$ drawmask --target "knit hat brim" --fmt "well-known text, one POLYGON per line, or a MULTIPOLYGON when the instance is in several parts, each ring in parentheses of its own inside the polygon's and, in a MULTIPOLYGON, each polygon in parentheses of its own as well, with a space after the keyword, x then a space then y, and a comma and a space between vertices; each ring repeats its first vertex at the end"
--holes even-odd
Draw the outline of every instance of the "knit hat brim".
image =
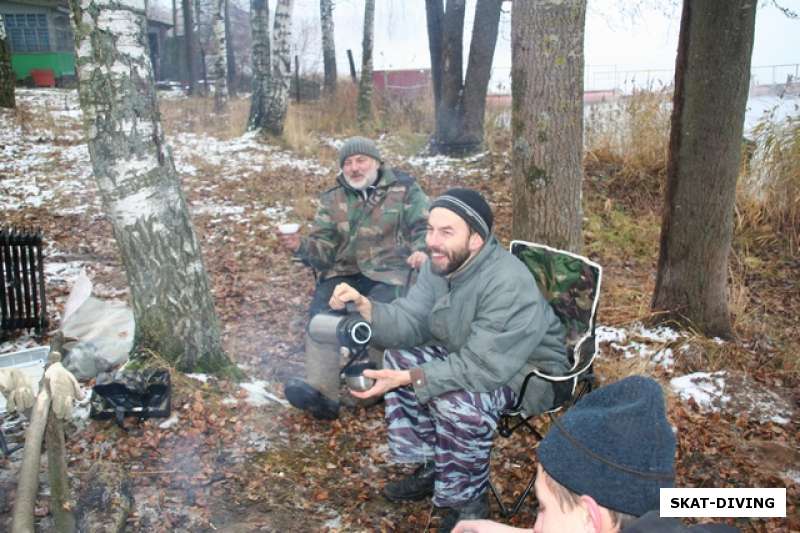
POLYGON ((351 156, 359 154, 368 156, 374 159, 380 163, 382 162, 381 156, 376 144, 372 140, 362 137, 353 137, 346 140, 340 149, 338 154, 339 168, 343 168, 345 160, 351 156))

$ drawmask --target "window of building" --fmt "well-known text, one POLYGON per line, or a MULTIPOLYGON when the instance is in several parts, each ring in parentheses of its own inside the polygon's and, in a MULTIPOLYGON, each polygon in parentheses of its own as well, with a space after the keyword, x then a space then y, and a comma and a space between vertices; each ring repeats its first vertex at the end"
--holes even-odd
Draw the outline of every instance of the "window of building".
POLYGON ((54 16, 52 21, 54 26, 56 51, 63 52, 72 52, 74 49, 74 40, 69 21, 66 15, 59 14, 54 16))
POLYGON ((27 52, 50 51, 50 40, 46 14, 3 14, 9 44, 12 52, 27 52))

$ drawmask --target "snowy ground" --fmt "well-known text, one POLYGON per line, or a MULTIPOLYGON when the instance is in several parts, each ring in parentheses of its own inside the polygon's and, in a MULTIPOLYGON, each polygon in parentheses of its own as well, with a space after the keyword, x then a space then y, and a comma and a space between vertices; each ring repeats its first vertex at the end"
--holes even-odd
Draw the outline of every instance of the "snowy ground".
MULTIPOLYGON (((213 246, 218 253, 205 258, 215 276, 214 291, 227 339, 226 348, 253 377, 237 393, 225 398, 226 405, 235 405, 238 398, 253 406, 286 407, 277 380, 296 369, 308 294, 294 288, 299 273, 287 271, 288 262, 261 251, 265 235, 273 232, 278 223, 308 221, 298 197, 310 182, 310 191, 317 191, 333 181, 334 169, 315 160, 300 157, 281 147, 267 144, 248 134, 227 140, 195 133, 183 133, 167 136, 196 227, 205 248, 213 246), (240 278, 247 269, 229 270, 225 264, 234 261, 249 264, 256 280, 240 278), (270 353, 291 354, 280 361, 283 367, 269 369, 270 353), (280 191, 266 189, 275 182, 262 179, 264 175, 285 177, 280 191), (298 175, 306 177, 303 184, 291 182, 298 175), (280 288, 280 303, 271 301, 280 288)), ((48 302, 52 324, 58 324, 67 294, 82 270, 86 270, 94 282, 94 295, 102 299, 124 300, 128 293, 92 174, 88 150, 82 142, 79 105, 74 91, 21 89, 16 92, 23 119, 14 118, 10 112, 0 111, 0 224, 20 213, 55 217, 46 251, 46 269, 48 302), (81 227, 86 235, 58 234, 61 220, 65 228, 81 227)), ((695 339, 668 328, 648 328, 638 323, 614 326, 600 325, 596 331, 601 350, 600 361, 627 360, 643 371, 658 377, 675 400, 705 413, 748 414, 751 419, 786 426, 797 414, 785 398, 757 384, 751 377, 731 372, 683 372, 684 361, 704 351, 695 339)), ((466 178, 484 180, 486 154, 480 154, 465 162, 442 157, 413 157, 403 162, 417 174, 440 185, 466 178)), ((35 338, 24 336, 0 345, 0 355, 38 345, 35 338)), ((249 447, 259 453, 271 446, 262 432, 249 428, 246 433, 249 447)), ((185 411, 159 423, 164 431, 185 422, 185 411)), ((200 385, 214 378, 193 373, 189 377, 200 385)), ((786 478, 800 483, 800 475, 795 468, 787 473, 786 478)), ((339 528, 344 517, 334 516, 328 527, 339 528)), ((321 143, 335 149, 338 139, 325 139, 321 143)), ((391 147, 390 138, 379 142, 388 153, 391 147)), ((87 417, 86 409, 76 409, 77 417, 87 417)), ((36 225, 36 218, 27 218, 26 224, 36 225)), ((386 450, 374 451, 380 457, 386 450)))
MULTIPOLYGON (((82 141, 79 106, 76 91, 53 89, 18 89, 17 94, 18 105, 30 115, 28 122, 15 123, 7 113, 0 118, 0 210, 14 210, 26 207, 47 208, 63 216, 73 215, 93 221, 103 219, 101 202, 93 181, 89 153, 82 141), (57 135, 52 134, 54 124, 58 124, 57 135)), ((291 207, 255 195, 247 201, 224 193, 229 190, 244 192, 243 181, 268 169, 290 175, 301 173, 332 179, 333 171, 312 160, 300 158, 278 147, 265 144, 250 133, 226 141, 190 132, 168 137, 178 173, 184 178, 184 185, 205 198, 224 198, 220 201, 189 202, 192 215, 210 217, 210 222, 241 228, 250 233, 271 230, 275 225, 295 219, 291 207), (217 180, 196 179, 199 165, 217 170, 217 180)), ((598 327, 598 342, 606 349, 628 358, 640 358, 661 369, 671 378, 670 387, 681 399, 691 399, 704 410, 739 409, 745 401, 733 396, 747 396, 753 412, 777 423, 787 423, 792 408, 778 397, 749 385, 746 377, 732 378, 723 373, 671 376, 676 358, 692 347, 679 333, 668 328, 648 329, 638 323, 626 328, 598 327), (743 379, 746 385, 734 388, 726 386, 730 379, 743 379)), ((55 242, 48 245, 46 271, 48 285, 69 288, 83 268, 102 270, 103 266, 89 260, 73 259, 55 242)), ((456 172, 455 160, 442 156, 428 157, 412 157, 406 162, 423 175, 435 177, 456 172)), ((751 121, 773 108, 783 115, 797 111, 795 97, 760 96, 749 103, 751 121)), ((0 354, 33 346, 34 342, 28 336, 0 345, 0 354)), ((100 284, 95 286, 95 295, 107 298, 123 298, 126 290, 100 284)), ((465 174, 479 173, 480 169, 470 170, 487 155, 479 154, 458 165, 458 172, 465 174)), ((253 402, 273 401, 262 393, 264 382, 246 385, 253 402)), ((327 144, 335 148, 340 140, 326 139, 327 144)))

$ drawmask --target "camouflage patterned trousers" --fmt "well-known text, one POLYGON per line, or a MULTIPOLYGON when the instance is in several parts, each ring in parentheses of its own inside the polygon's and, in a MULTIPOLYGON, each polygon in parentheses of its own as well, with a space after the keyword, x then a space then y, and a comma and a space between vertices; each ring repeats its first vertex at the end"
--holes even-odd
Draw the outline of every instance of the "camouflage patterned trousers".
MULTIPOLYGON (((469 502, 481 495, 488 487, 490 453, 500 411, 513 404, 515 394, 507 385, 488 393, 475 393, 462 390, 452 391, 432 399, 425 405, 419 404, 412 386, 395 389, 385 395, 385 415, 387 420, 389 447, 394 460, 399 463, 422 463, 433 459, 435 463, 435 484, 433 502, 437 507, 453 507, 469 502)), ((447 350, 437 346, 425 346, 404 350, 387 350, 384 355, 384 368, 407 369, 419 366, 428 361, 447 358, 447 350)))

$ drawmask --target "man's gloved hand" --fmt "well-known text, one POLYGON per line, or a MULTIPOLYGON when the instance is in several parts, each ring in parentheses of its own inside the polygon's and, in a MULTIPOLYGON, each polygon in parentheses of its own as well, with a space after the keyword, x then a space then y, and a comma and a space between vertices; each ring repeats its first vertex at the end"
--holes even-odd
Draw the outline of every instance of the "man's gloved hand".
POLYGON ((8 412, 20 411, 32 407, 34 403, 34 397, 31 383, 27 375, 19 369, 13 368, 4 368, 0 370, 0 391, 6 398, 8 412))
POLYGON ((57 418, 62 419, 66 419, 71 415, 73 399, 83 400, 83 396, 77 381, 73 375, 58 362, 51 365, 45 373, 45 381, 49 383, 50 391, 52 399, 52 408, 57 418))

